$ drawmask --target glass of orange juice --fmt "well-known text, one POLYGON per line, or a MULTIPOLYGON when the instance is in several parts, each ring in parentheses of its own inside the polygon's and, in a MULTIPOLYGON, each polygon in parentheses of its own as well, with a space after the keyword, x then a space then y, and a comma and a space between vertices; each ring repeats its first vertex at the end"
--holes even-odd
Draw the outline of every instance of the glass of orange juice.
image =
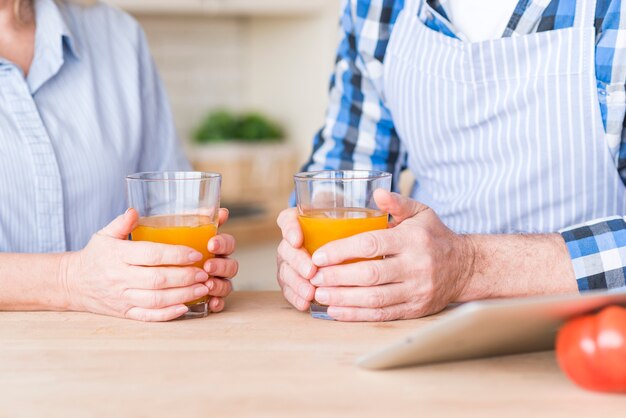
MULTIPOLYGON (((388 228, 388 214, 378 208, 373 197, 374 191, 378 189, 390 191, 392 174, 381 171, 338 170, 340 171, 329 171, 305 172, 294 175, 299 222, 304 236, 304 247, 311 255, 319 248, 329 242, 365 232, 388 228)), ((331 319, 326 313, 327 307, 314 301, 311 305, 311 315, 316 318, 331 319)), ((360 262, 364 259, 357 259, 349 262, 360 262)))
MULTIPOLYGON (((203 254, 203 259, 194 265, 202 269, 205 262, 214 255, 208 252, 208 241, 217 234, 220 199, 221 176, 217 173, 199 172, 146 172, 129 175, 126 179, 129 205, 140 213, 139 224, 131 234, 131 239, 137 241, 148 241, 176 245, 184 245, 192 248, 203 254)), ((188 302, 189 311, 182 318, 193 318, 206 317, 209 312, 207 296, 188 302)))

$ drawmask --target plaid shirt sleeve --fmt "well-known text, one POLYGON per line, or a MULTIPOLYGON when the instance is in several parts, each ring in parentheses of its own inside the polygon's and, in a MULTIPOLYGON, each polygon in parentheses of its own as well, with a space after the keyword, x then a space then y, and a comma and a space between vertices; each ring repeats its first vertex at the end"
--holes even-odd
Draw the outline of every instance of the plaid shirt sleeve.
MULTIPOLYGON (((624 101, 626 80, 626 19, 624 13, 624 3, 620 0, 598 2, 596 13, 596 30, 597 34, 596 55, 596 73, 598 80, 598 93, 600 108, 606 132, 606 138, 609 150, 616 161, 617 168, 622 180, 626 183, 626 126, 624 101)), ((570 227, 560 231, 567 245, 572 261, 578 287, 581 292, 597 289, 612 289, 626 286, 625 280, 626 270, 626 221, 621 215, 608 218, 591 221, 581 225, 570 227)))
MULTIPOLYGON (((382 63, 390 32, 385 24, 389 25, 398 3, 391 0, 374 0, 368 1, 344 0, 341 22, 341 39, 334 69, 330 83, 330 99, 324 126, 317 134, 314 139, 312 155, 303 168, 304 171, 348 169, 379 170, 390 172, 396 180, 404 165, 405 154, 403 150, 389 111, 383 102, 381 95, 382 63)), ((397 191, 397 185, 394 181, 393 189, 397 191)))
POLYGON ((572 227, 561 231, 571 257, 579 290, 584 291, 598 289, 611 289, 625 286, 626 260, 626 223, 623 217, 616 216, 590 222, 572 227))

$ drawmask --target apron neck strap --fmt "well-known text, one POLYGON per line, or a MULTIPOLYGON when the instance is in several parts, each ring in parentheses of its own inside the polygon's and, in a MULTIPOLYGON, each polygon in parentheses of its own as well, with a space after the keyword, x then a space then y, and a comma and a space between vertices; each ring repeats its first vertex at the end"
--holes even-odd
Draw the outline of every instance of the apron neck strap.
POLYGON ((576 7, 574 24, 574 28, 593 27, 595 18, 596 4, 596 0, 576 0, 576 7))
POLYGON ((405 0, 405 7, 410 14, 413 15, 417 15, 421 16, 421 15, 425 10, 427 3, 426 5, 427 0, 405 0))

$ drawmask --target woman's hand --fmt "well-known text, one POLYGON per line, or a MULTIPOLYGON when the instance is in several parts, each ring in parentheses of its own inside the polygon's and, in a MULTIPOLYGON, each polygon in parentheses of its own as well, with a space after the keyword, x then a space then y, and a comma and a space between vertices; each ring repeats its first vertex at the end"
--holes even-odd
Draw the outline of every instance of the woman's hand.
MULTIPOLYGON (((89 243, 83 250, 65 255, 62 260, 59 279, 67 295, 69 310, 85 311, 145 321, 166 321, 179 317, 188 311, 185 303, 211 294, 210 306, 213 311, 223 310, 224 304, 222 298, 228 295, 232 288, 228 279, 237 272, 237 262, 224 257, 207 261, 205 268, 209 268, 209 273, 192 265, 202 259, 202 254, 188 247, 146 242, 127 241, 127 237, 137 225, 138 217, 136 211, 130 209, 92 237, 89 243)), ((227 235, 218 235, 209 242, 209 250, 223 257, 231 254, 234 249, 234 239, 227 235)), ((227 212, 220 212, 220 223, 225 222, 228 216, 227 212)))
MULTIPOLYGON (((228 296, 232 291, 232 284, 230 280, 238 273, 238 262, 228 257, 234 253, 236 244, 234 237, 228 234, 224 234, 218 233, 215 237, 211 238, 208 243, 208 250, 215 255, 215 258, 206 261, 204 265, 204 270, 210 275, 210 279, 206 283, 209 289, 209 307, 212 312, 221 312, 225 306, 224 298, 228 296)), ((228 221, 229 213, 227 209, 222 208, 219 213, 219 227, 228 221)))
POLYGON ((345 321, 383 321, 414 318, 436 313, 460 297, 473 269, 473 247, 467 237, 455 234, 446 227, 431 209, 412 200, 380 190, 374 196, 380 209, 391 214, 395 220, 389 229, 369 232, 329 243, 317 250, 311 259, 302 248, 302 235, 293 209, 285 210, 278 219, 285 238, 279 248, 279 282, 288 301, 301 310, 306 310, 313 298, 322 304, 329 305, 328 314, 335 319, 345 321), (378 258, 385 258, 346 264, 342 263, 359 258, 378 258))

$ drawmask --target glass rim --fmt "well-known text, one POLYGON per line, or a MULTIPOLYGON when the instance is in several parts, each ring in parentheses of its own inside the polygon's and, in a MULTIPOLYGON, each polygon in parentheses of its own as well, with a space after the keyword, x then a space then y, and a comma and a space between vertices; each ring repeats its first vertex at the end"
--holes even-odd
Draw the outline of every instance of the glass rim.
POLYGON ((374 180, 383 179, 389 177, 393 177, 391 173, 380 170, 319 170, 315 171, 301 172, 294 175, 294 180, 301 180, 312 181, 317 180, 334 181, 332 180, 341 181, 353 181, 374 180), (330 173, 351 173, 357 175, 353 177, 342 177, 324 176, 324 174, 328 174, 330 173))
POLYGON ((221 174, 213 172, 195 171, 149 171, 145 172, 141 172, 130 174, 125 177, 127 181, 141 181, 148 182, 152 181, 169 182, 198 181, 204 180, 219 179, 221 178, 221 174))

